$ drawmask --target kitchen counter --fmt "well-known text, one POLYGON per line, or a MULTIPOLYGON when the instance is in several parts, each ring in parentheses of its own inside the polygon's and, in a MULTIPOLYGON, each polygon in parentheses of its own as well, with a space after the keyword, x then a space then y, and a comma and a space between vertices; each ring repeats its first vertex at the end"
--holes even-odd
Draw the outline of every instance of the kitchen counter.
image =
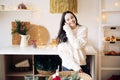
MULTIPOLYGON (((10 46, 2 48, 0 48, 0 54, 7 55, 17 55, 15 54, 19 55, 17 54, 24 55, 58 55, 57 47, 53 47, 53 46, 48 45, 46 46, 42 46, 38 48, 33 48, 33 46, 29 46, 24 48, 22 48, 19 46, 10 46)), ((91 67, 91 72, 90 72, 93 79, 96 80, 97 78, 97 51, 92 47, 94 46, 89 45, 87 46, 85 47, 87 48, 85 48, 87 56, 90 56, 91 57, 90 62, 90 67, 91 65, 90 69, 91 67)))
MULTIPOLYGON (((50 45, 44 46, 39 47, 41 48, 35 48, 31 46, 26 47, 22 48, 20 46, 16 45, 14 46, 10 46, 2 48, 0 48, 0 54, 34 54, 38 55, 36 54, 41 55, 58 55, 57 48, 58 47, 48 46, 50 45)), ((86 54, 89 55, 96 55, 97 53, 97 52, 93 47, 89 45, 90 46, 86 46, 85 51, 86 49, 86 54)))

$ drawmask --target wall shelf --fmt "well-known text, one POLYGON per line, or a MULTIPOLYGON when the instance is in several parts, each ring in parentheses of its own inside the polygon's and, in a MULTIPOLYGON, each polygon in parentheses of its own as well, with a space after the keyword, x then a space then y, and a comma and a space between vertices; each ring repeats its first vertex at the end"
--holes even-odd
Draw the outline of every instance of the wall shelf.
POLYGON ((20 12, 18 11, 22 12, 20 11, 25 12, 31 12, 33 10, 27 10, 21 9, 19 10, 0 10, 0 12, 20 12))
POLYGON ((29 72, 12 72, 5 75, 8 76, 23 76, 28 75, 32 75, 34 73, 31 71, 29 72))
POLYGON ((120 70, 120 68, 111 68, 107 67, 106 69, 106 67, 102 67, 101 70, 120 70))
POLYGON ((100 64, 99 71, 99 80, 107 80, 113 75, 118 75, 116 74, 120 72, 120 66, 119 62, 120 58, 119 59, 120 53, 120 41, 116 41, 120 39, 120 24, 119 20, 120 16, 120 6, 117 5, 120 4, 120 2, 116 0, 99 0, 99 5, 101 6, 99 6, 100 25, 100 33, 99 40, 100 46, 99 53, 100 51, 99 60, 99 66, 100 64))
POLYGON ((102 12, 120 12, 120 9, 102 9, 102 12))
POLYGON ((112 26, 116 27, 120 27, 120 25, 118 24, 102 24, 101 27, 114 27, 112 26))

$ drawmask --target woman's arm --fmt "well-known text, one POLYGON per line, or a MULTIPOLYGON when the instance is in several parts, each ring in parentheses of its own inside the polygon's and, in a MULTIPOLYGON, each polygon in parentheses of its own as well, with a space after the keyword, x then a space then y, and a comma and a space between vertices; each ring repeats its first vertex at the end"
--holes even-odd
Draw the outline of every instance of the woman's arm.
POLYGON ((62 60, 64 65, 68 67, 66 68, 73 69, 75 71, 79 71, 81 69, 80 65, 76 62, 71 54, 70 55, 68 50, 66 50, 66 49, 63 45, 66 43, 62 43, 58 45, 58 49, 59 55, 60 56, 62 60))
POLYGON ((85 46, 87 43, 87 27, 83 26, 82 27, 81 26, 77 32, 77 39, 79 39, 79 44, 80 48, 86 47, 85 46))
POLYGON ((65 30, 67 38, 68 38, 68 40, 74 49, 78 49, 79 45, 79 41, 75 35, 72 31, 72 30, 69 25, 64 25, 63 28, 65 30))
POLYGON ((77 30, 77 34, 75 35, 72 31, 72 30, 68 25, 64 25, 63 29, 65 30, 67 37, 70 43, 74 49, 79 49, 80 47, 84 47, 87 42, 87 28, 86 27, 82 27, 78 28, 80 30, 77 30))

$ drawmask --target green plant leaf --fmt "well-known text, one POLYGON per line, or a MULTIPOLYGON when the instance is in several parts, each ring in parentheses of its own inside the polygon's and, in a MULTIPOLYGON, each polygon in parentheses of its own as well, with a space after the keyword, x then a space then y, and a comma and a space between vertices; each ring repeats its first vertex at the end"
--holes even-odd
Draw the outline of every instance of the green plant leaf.
POLYGON ((12 31, 12 34, 17 33, 21 34, 22 35, 26 35, 27 31, 28 31, 25 24, 19 20, 15 20, 16 24, 16 26, 15 30, 12 31))

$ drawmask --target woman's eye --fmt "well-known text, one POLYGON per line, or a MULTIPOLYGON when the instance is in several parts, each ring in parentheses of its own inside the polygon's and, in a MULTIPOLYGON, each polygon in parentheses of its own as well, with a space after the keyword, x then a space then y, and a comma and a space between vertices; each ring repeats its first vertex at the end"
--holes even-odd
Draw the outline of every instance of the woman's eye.
POLYGON ((66 20, 69 21, 69 19, 66 20))
POLYGON ((75 18, 73 17, 72 15, 71 19, 75 18))

